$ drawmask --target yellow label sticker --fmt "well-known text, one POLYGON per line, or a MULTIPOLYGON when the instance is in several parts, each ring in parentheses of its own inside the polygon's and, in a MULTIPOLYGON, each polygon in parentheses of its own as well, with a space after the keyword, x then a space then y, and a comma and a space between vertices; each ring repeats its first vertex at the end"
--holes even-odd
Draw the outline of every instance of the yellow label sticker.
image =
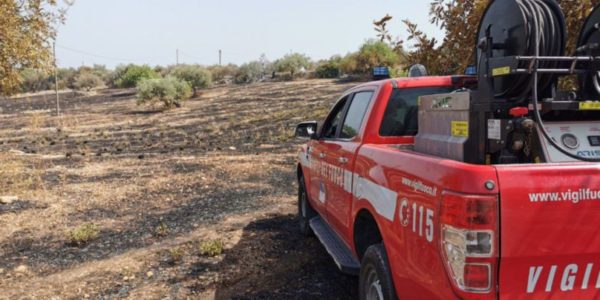
POLYGON ((452 136, 457 137, 469 137, 469 123, 466 121, 452 121, 451 126, 451 132, 452 136))
POLYGON ((508 67, 504 67, 496 68, 492 70, 492 74, 494 77, 497 76, 509 75, 511 72, 511 68, 507 66, 508 67))
POLYGON ((600 110, 600 102, 598 101, 588 101, 584 102, 580 102, 579 105, 579 109, 582 110, 600 110))

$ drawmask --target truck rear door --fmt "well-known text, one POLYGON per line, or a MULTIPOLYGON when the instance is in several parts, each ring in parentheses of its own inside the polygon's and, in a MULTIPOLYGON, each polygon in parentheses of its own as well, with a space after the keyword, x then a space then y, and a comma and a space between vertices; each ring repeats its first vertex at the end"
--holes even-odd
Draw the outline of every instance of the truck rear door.
POLYGON ((500 299, 600 299, 600 166, 596 164, 571 164, 573 165, 497 166, 500 191, 500 250, 499 289, 500 299))

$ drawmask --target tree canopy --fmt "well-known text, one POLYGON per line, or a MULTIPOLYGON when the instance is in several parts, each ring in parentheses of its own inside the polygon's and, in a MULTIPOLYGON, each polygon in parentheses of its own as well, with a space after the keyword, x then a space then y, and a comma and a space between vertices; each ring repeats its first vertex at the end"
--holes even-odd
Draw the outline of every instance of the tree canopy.
POLYGON ((279 72, 289 72, 292 77, 303 69, 308 69, 311 65, 310 58, 305 55, 297 53, 289 54, 280 59, 275 62, 275 69, 279 72))
POLYGON ((193 90, 195 96, 198 89, 204 89, 209 88, 212 84, 212 74, 206 69, 198 65, 179 65, 174 67, 170 74, 173 76, 188 83, 193 90))
POLYGON ((2 15, 0 19, 0 94, 9 95, 19 91, 22 80, 19 72, 24 69, 35 69, 48 70, 53 64, 53 59, 50 44, 55 35, 55 26, 62 20, 63 14, 57 7, 56 0, 0 0, 0 11, 2 15))
POLYGON ((361 74, 363 75, 371 73, 374 67, 383 66, 392 68, 400 65, 402 61, 399 53, 392 48, 392 47, 384 42, 376 40, 369 40, 364 43, 357 52, 348 54, 340 63, 340 67, 343 72, 347 74, 361 74))
MULTIPOLYGON (((419 30, 418 26, 409 20, 402 20, 408 30, 406 41, 412 43, 405 55, 409 65, 417 63, 425 64, 431 74, 441 75, 448 74, 461 74, 467 66, 473 63, 476 37, 480 20, 490 0, 433 0, 430 7, 430 21, 446 33, 442 41, 431 38, 419 30)), ((568 39, 567 53, 573 53, 576 41, 584 21, 595 6, 600 4, 600 0, 558 0, 564 12, 568 31, 568 39)), ((407 47, 402 41, 393 41, 386 25, 393 18, 387 15, 380 20, 374 22, 378 37, 383 41, 389 41, 400 48, 407 47)))

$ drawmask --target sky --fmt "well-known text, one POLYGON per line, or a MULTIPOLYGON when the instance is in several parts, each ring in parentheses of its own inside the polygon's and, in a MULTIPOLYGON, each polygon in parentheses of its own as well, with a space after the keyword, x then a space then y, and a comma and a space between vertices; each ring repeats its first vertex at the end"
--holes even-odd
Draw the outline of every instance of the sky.
POLYGON ((184 63, 208 65, 217 64, 219 60, 218 52, 221 48, 223 63, 239 64, 258 59, 264 53, 271 61, 291 52, 303 53, 316 60, 328 58, 336 54, 345 54, 356 50, 365 41, 376 36, 372 22, 388 13, 394 17, 389 26, 392 35, 405 38, 407 34, 401 20, 408 19, 420 25, 422 31, 439 39, 442 35, 439 29, 428 23, 429 1, 422 0, 237 0, 76 0, 68 10, 66 22, 58 27, 57 48, 58 65, 62 67, 78 67, 82 65, 102 64, 112 68, 119 64, 130 63, 157 65, 171 65, 176 63, 176 53, 179 48, 179 62, 184 63))

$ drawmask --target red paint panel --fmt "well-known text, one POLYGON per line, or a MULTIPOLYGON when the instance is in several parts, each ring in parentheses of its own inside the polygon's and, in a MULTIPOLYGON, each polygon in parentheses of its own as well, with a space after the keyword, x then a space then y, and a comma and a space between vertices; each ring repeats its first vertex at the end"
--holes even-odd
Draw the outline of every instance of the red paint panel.
MULTIPOLYGON (((394 146, 384 145, 365 145, 360 149, 355 165, 355 173, 380 185, 398 193, 398 203, 393 223, 379 216, 377 220, 389 255, 393 278, 399 297, 407 299, 453 299, 457 298, 449 281, 441 251, 440 226, 440 211, 442 191, 447 190, 467 194, 497 196, 498 190, 488 191, 484 183, 490 180, 496 182, 497 178, 495 168, 488 166, 476 166, 422 155, 409 150, 403 150, 394 146), (426 224, 426 220, 421 222, 420 212, 422 206, 424 212, 432 210, 434 227, 432 243, 427 240, 426 227, 421 232, 419 224, 426 224), (412 216, 407 226, 402 224, 399 216, 403 199, 407 199, 409 212, 412 216), (413 232, 412 223, 416 216, 417 227, 413 232), (416 210, 411 210, 414 203, 416 210), (410 212, 417 212, 418 217, 410 212)), ((357 203, 354 208, 354 216, 362 209, 371 209, 367 202, 357 198, 357 203)))
POLYGON ((600 225, 600 166, 588 164, 563 165, 527 166, 503 166, 497 168, 500 182, 501 232, 500 293, 502 299, 596 299, 600 298, 600 225))

